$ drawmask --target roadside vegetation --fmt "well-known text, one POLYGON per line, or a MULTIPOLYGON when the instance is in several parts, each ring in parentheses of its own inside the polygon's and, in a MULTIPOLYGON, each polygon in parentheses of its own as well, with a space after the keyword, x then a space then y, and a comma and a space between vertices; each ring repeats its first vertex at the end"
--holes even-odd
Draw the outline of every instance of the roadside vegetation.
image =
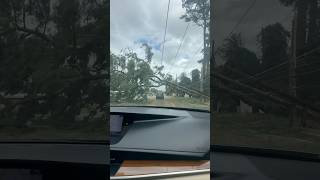
POLYGON ((290 121, 289 117, 281 116, 277 116, 269 114, 255 114, 247 113, 249 114, 229 113, 213 113, 213 122, 211 125, 211 144, 217 144, 233 146, 249 147, 267 149, 285 150, 292 151, 312 153, 318 154, 320 151, 320 144, 318 143, 320 140, 320 123, 315 119, 308 119, 308 127, 302 127, 288 128, 290 121))

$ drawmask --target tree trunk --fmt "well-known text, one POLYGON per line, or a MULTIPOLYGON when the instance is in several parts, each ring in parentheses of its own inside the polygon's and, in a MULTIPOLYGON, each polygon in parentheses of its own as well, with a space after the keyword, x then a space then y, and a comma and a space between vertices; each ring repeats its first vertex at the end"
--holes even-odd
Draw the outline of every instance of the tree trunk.
POLYGON ((203 92, 204 90, 205 74, 205 69, 206 53, 206 44, 205 40, 206 34, 205 36, 206 30, 206 23, 204 19, 203 35, 203 58, 202 63, 201 74, 201 78, 200 91, 203 92))
POLYGON ((306 39, 306 29, 307 11, 307 4, 306 2, 302 0, 298 0, 296 4, 297 16, 297 33, 296 41, 297 56, 299 56, 302 52, 303 54, 303 48, 305 47, 306 39))
MULTIPOLYGON (((295 97, 297 96, 296 89, 296 61, 297 35, 297 30, 298 26, 297 21, 297 14, 295 13, 292 25, 291 48, 291 57, 289 60, 289 92, 291 96, 295 97)), ((289 120, 290 118, 290 125, 291 127, 296 126, 298 125, 297 120, 297 111, 295 103, 292 103, 290 107, 289 120)))
POLYGON ((309 8, 309 14, 308 31, 307 44, 313 46, 318 40, 318 36, 317 31, 318 33, 318 28, 319 28, 317 24, 318 16, 318 4, 317 0, 310 0, 309 8))

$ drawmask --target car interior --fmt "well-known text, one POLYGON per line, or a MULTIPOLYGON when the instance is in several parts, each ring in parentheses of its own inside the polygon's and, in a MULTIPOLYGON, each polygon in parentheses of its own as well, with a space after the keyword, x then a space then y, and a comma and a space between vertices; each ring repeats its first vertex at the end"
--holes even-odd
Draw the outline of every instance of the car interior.
POLYGON ((209 130, 210 125, 209 116, 210 114, 206 111, 193 111, 184 109, 174 108, 146 107, 123 107, 119 106, 110 108, 111 115, 110 128, 111 132, 110 157, 110 175, 111 179, 142 178, 152 178, 168 176, 180 176, 193 175, 205 173, 209 176, 210 161, 209 130), (189 132, 193 132, 191 135, 189 132))
POLYGON ((98 180, 102 179, 121 180, 283 180, 320 180, 320 0, 276 0, 272 1, 254 0, 152 0, 0 0, 0 180, 98 180))
POLYGON ((105 179, 109 173, 108 158, 108 146, 104 141, 98 142, 73 141, 71 142, 48 142, 26 141, 20 142, 16 141, 14 142, 1 142, 0 147, 0 179, 7 180, 13 179, 20 180, 30 179, 31 180, 68 179, 105 179))
POLYGON ((262 149, 243 147, 237 147, 217 145, 211 145, 211 159, 214 163, 211 166, 211 178, 221 180, 235 179, 244 180, 253 180, 257 179, 266 180, 273 180, 290 179, 294 180, 309 179, 315 180, 319 178, 320 174, 319 170, 320 166, 320 162, 319 155, 306 153, 284 151, 268 149, 262 149))

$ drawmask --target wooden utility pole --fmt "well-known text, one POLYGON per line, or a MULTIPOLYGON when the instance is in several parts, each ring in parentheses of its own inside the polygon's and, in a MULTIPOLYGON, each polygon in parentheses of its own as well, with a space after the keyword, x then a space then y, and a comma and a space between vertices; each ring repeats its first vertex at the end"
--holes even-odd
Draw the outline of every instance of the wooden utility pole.
MULTIPOLYGON (((289 92, 291 96, 295 97, 297 96, 296 89, 296 54, 297 44, 296 46, 297 38, 297 14, 295 11, 292 24, 292 28, 291 45, 291 56, 289 60, 289 92)), ((296 103, 292 103, 290 108, 290 112, 289 116, 290 120, 290 126, 292 127, 297 125, 297 108, 295 104, 296 103)))
MULTIPOLYGON (((210 38, 206 36, 208 36, 207 31, 209 28, 209 22, 211 22, 206 19, 207 13, 203 10, 202 14, 204 19, 203 20, 203 58, 201 62, 202 64, 201 72, 201 76, 200 91, 203 92, 205 91, 208 75, 208 66, 209 62, 208 51, 208 38, 210 38)), ((206 5, 206 1, 202 1, 201 7, 202 6, 204 10, 206 5)))
POLYGON ((204 88, 204 58, 201 63, 202 63, 201 69, 201 73, 200 80, 201 81, 200 84, 200 91, 203 92, 204 88))
MULTIPOLYGON (((176 73, 176 78, 175 82, 178 86, 178 80, 177 75, 176 73)), ((178 89, 176 89, 176 96, 178 96, 178 89)))

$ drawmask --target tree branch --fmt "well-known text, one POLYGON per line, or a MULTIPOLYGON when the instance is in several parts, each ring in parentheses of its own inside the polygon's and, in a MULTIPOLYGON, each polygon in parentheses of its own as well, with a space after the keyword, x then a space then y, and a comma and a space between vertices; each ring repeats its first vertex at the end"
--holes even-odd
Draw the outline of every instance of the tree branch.
POLYGON ((44 34, 34 30, 26 28, 20 27, 17 25, 16 24, 16 29, 19 31, 27 33, 29 33, 38 37, 48 42, 54 46, 55 46, 55 44, 53 40, 44 34))

